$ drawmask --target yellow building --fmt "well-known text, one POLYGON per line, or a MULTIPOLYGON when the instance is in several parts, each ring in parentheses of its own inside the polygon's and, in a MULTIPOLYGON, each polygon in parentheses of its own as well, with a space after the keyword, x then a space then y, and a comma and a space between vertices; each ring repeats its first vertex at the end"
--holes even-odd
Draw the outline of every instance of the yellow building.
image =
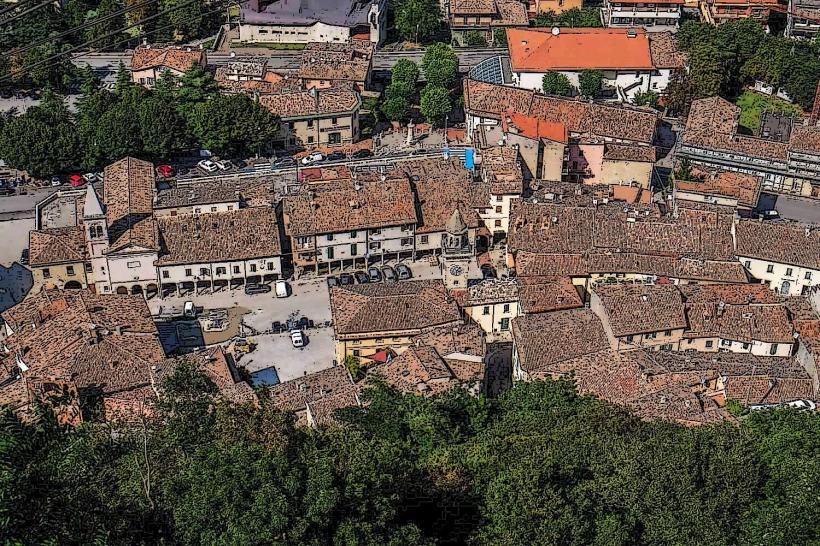
POLYGON ((59 288, 76 289, 85 288, 94 282, 89 279, 88 267, 89 263, 82 226, 73 226, 69 227, 35 230, 30 232, 30 266, 33 278, 32 292, 38 292, 43 288, 59 288))

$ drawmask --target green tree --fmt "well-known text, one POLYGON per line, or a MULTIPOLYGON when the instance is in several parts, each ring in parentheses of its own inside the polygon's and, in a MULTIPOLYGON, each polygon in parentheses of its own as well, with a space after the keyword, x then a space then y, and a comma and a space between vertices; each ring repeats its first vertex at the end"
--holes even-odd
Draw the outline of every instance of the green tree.
POLYGON ((201 147, 218 154, 233 157, 258 153, 271 142, 278 131, 278 122, 275 116, 244 95, 219 95, 210 100, 194 104, 187 118, 188 129, 201 147))
POLYGON ((93 43, 93 47, 109 47, 117 44, 121 39, 121 35, 117 31, 125 26, 125 17, 122 13, 114 15, 123 8, 122 0, 101 0, 96 9, 88 12, 86 16, 89 22, 93 22, 98 19, 102 21, 92 25, 84 30, 84 40, 93 43))
POLYGON ((406 120, 409 116, 410 112, 410 108, 406 99, 400 95, 389 97, 384 101, 381 107, 382 112, 388 120, 399 122, 406 120))
POLYGON ((573 88, 568 78, 563 73, 552 71, 547 71, 542 78, 542 89, 545 94, 564 96, 572 96, 573 88))
POLYGON ((142 143, 142 152, 158 158, 165 158, 174 153, 183 151, 189 147, 187 131, 185 121, 179 114, 173 104, 158 95, 152 95, 140 101, 138 113, 140 139, 142 143))
POLYGON ((496 47, 507 47, 508 42, 507 39, 506 29, 502 28, 498 28, 493 30, 493 45, 496 47))
POLYGON ((121 60, 119 63, 115 81, 115 93, 121 95, 130 91, 133 87, 132 77, 130 72, 121 60))
POLYGON ((428 46, 422 60, 422 68, 428 86, 442 87, 446 89, 451 89, 455 84, 458 73, 459 65, 459 60, 454 50, 450 45, 442 43, 438 43, 428 46))
POLYGON ((577 28, 586 27, 603 27, 600 16, 600 10, 597 8, 572 8, 559 14, 549 11, 538 15, 533 22, 534 26, 539 27, 573 27, 577 28))
POLYGON ((483 35, 479 31, 472 30, 465 33, 465 42, 467 46, 474 47, 479 47, 486 46, 487 42, 483 35))
POLYGON ((579 76, 579 91, 581 95, 587 98, 594 98, 601 93, 603 83, 603 75, 601 71, 595 70, 582 70, 579 76))
POLYGON ((396 84, 403 84, 410 88, 415 89, 420 73, 418 65, 410 59, 403 58, 398 60, 391 70, 391 83, 396 84))
POLYGON ((440 126, 444 120, 446 115, 451 111, 452 107, 449 91, 444 87, 428 84, 422 92, 420 103, 420 111, 427 121, 436 126, 440 126))
POLYGON ((395 27, 404 39, 416 42, 422 41, 434 35, 440 29, 440 7, 437 0, 402 0, 398 6, 395 16, 395 27))
POLYGON ((658 108, 658 104, 659 96, 656 92, 650 91, 645 92, 639 91, 635 96, 633 100, 634 104, 640 106, 648 106, 652 108, 658 108))

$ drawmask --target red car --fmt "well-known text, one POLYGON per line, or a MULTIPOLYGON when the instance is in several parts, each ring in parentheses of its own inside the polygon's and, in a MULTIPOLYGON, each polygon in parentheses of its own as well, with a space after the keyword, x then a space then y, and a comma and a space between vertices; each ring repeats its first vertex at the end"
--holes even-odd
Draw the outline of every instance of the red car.
POLYGON ((164 178, 171 178, 174 174, 174 170, 172 166, 168 165, 160 165, 156 167, 157 173, 164 178))
POLYGON ((86 183, 84 179, 81 175, 77 174, 71 174, 73 175, 69 175, 68 180, 69 184, 74 187, 79 187, 86 183))

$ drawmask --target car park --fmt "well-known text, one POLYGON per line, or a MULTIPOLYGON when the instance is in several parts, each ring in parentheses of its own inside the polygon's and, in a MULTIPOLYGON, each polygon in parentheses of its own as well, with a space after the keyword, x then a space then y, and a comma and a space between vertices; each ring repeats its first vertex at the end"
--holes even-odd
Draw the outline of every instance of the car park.
POLYGON ((305 338, 301 330, 294 330, 290 332, 291 341, 294 348, 301 348, 305 346, 305 338))
POLYGON ((336 151, 327 155, 326 160, 329 161, 340 161, 346 159, 347 156, 342 152, 340 151, 336 151))
POLYGON ((385 282, 393 282, 397 281, 397 276, 394 269, 389 266, 383 266, 381 270, 384 278, 385 282))
POLYGON ((267 293, 271 291, 271 287, 269 285, 261 284, 250 283, 245 286, 245 294, 250 295, 258 294, 267 293))
POLYGON ((219 167, 212 161, 207 159, 203 159, 196 164, 199 168, 207 173, 213 173, 218 171, 219 167))
POLYGON ((366 149, 362 149, 358 150, 351 155, 352 160, 353 159, 363 159, 372 156, 372 152, 370 150, 366 149))
POLYGON ((339 275, 339 281, 342 286, 346 286, 354 284, 354 279, 352 275, 348 273, 343 273, 339 275))
POLYGON ((395 268, 397 275, 399 280, 408 280, 412 278, 412 272, 408 266, 404 264, 397 264, 395 268))
POLYGON ((314 152, 304 157, 301 161, 302 165, 309 165, 315 163, 320 162, 325 160, 325 155, 319 152, 314 152))
POLYGON ((370 282, 382 282, 382 275, 380 270, 376 267, 370 267, 367 271, 370 282))
POLYGON ((369 282, 370 280, 367 274, 362 271, 356 271, 353 275, 355 279, 358 284, 365 284, 369 282))
POLYGON ((337 278, 332 276, 328 276, 327 278, 326 276, 326 281, 328 288, 332 288, 338 286, 339 282, 337 278))

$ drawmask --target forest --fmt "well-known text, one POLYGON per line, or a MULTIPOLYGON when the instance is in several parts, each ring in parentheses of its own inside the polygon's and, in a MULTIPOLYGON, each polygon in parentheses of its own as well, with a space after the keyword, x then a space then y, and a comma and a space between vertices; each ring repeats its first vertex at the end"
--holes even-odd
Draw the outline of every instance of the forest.
POLYGON ((754 412, 737 424, 690 428, 659 422, 645 422, 592 397, 578 395, 570 381, 521 383, 497 399, 477 398, 458 391, 432 398, 398 394, 378 385, 362 393, 364 406, 339 411, 336 426, 317 430, 296 428, 293 417, 262 403, 260 408, 225 404, 208 378, 184 365, 165 382, 154 418, 123 430, 96 423, 70 429, 59 427, 42 406, 34 423, 23 424, 10 415, 3 415, 0 436, 0 539, 4 544, 249 545, 464 545, 807 545, 820 543, 820 502, 820 417, 792 410, 754 412))

